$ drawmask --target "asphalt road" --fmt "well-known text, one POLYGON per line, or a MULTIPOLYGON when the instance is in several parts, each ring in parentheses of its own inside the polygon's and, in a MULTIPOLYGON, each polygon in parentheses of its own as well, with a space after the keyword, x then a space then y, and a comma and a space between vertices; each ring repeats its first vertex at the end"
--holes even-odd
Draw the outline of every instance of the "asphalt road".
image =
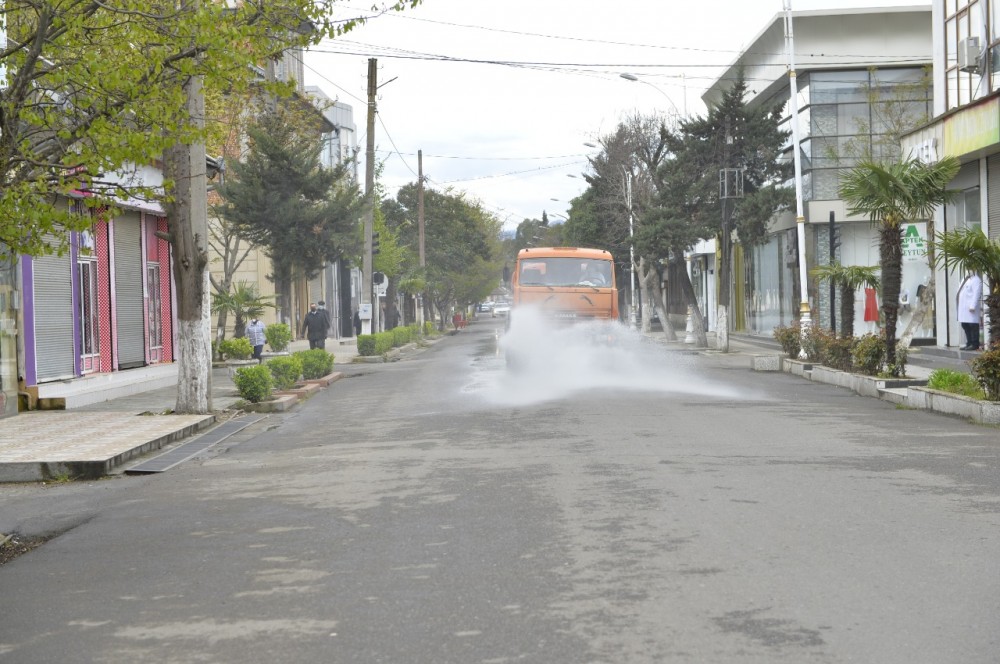
POLYGON ((0 662, 286 662, 429 663, 780 662, 977 663, 1000 659, 1000 439, 997 430, 923 411, 911 411, 793 376, 750 372, 747 357, 691 355, 646 345, 594 349, 563 337, 542 348, 531 368, 509 373, 496 343, 503 321, 485 320, 404 362, 362 366, 290 414, 275 416, 166 474, 70 485, 0 487, 0 521, 30 532, 61 532, 60 536, 0 568, 0 662))

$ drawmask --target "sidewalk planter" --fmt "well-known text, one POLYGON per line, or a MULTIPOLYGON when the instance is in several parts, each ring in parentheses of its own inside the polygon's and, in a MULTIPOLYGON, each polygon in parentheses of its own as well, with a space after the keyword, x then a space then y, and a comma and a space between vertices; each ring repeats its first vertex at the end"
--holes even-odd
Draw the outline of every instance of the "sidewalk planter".
POLYGON ((752 369, 755 371, 780 371, 782 364, 782 355, 752 355, 752 369))
POLYGON ((321 390, 322 386, 317 383, 303 383, 289 389, 274 392, 275 396, 293 395, 303 400, 310 397, 321 390))
POLYGON ((813 364, 810 362, 784 357, 782 359, 782 370, 797 376, 808 378, 810 373, 813 369, 813 364))
POLYGON ((227 367, 230 378, 234 378, 238 370, 243 367, 250 366, 255 366, 260 363, 254 359, 225 359, 225 366, 227 367))
POLYGON ((925 409, 966 418, 981 424, 1000 424, 1000 402, 982 400, 923 387, 913 387, 908 390, 907 403, 908 407, 925 409))
POLYGON ((273 397, 269 400, 253 403, 248 402, 243 405, 243 410, 248 411, 264 413, 283 412, 288 410, 299 401, 299 396, 292 394, 281 394, 273 397))
POLYGON ((810 376, 813 381, 844 387, 852 390, 862 396, 879 398, 881 390, 927 385, 927 380, 904 378, 883 378, 861 374, 855 374, 829 368, 822 365, 814 365, 810 376))
POLYGON ((327 387, 338 380, 343 376, 342 372, 333 372, 318 379, 307 379, 303 381, 306 384, 315 384, 321 387, 327 387))

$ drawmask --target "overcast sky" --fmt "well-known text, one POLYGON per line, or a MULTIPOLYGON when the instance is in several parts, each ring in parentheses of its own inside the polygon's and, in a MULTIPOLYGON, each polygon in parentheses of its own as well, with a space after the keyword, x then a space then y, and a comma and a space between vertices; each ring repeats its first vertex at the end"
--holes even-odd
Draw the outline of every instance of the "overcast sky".
MULTIPOLYGON (((417 150, 422 150, 427 187, 467 192, 512 229, 525 218, 540 218, 544 209, 554 222, 567 213, 570 200, 585 190, 585 180, 571 177, 587 169, 588 143, 612 131, 622 118, 637 112, 704 114, 701 94, 776 15, 783 13, 783 0, 426 0, 415 9, 379 15, 350 33, 312 49, 305 57, 305 83, 320 87, 329 96, 352 106, 362 158, 366 140, 367 60, 378 58, 378 115, 375 132, 376 158, 385 164, 381 180, 391 197, 401 185, 417 180, 417 150), (620 77, 623 72, 640 78, 635 82, 620 77)), ((794 11, 852 7, 928 5, 929 1, 865 0, 790 0, 794 11)), ((339 4, 338 17, 371 16, 372 0, 350 0, 339 4)))

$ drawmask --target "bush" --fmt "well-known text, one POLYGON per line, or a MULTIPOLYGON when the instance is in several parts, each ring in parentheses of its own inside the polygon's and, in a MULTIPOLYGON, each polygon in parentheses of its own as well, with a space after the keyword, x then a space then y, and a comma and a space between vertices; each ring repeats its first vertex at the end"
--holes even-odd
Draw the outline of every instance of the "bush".
POLYGON ((360 356, 372 356, 376 355, 376 340, 375 335, 367 334, 357 335, 357 348, 360 356))
POLYGON ((854 337, 840 338, 831 336, 825 345, 823 364, 835 369, 847 372, 853 371, 853 359, 852 352, 854 347, 855 341, 854 337))
POLYGON ((885 350, 886 344, 884 333, 878 335, 868 333, 857 340, 852 351, 852 357, 856 370, 866 375, 890 377, 897 377, 905 375, 905 367, 908 356, 908 350, 904 345, 896 343, 896 364, 888 367, 885 350))
POLYGON ((282 323, 274 323, 265 327, 265 340, 273 352, 284 352, 288 347, 292 339, 292 334, 289 325, 282 323))
POLYGON ((773 335, 788 357, 792 359, 797 359, 801 348, 801 340, 800 327, 798 323, 794 323, 789 326, 779 326, 774 328, 773 335))
POLYGON ((297 358, 301 363, 303 379, 317 379, 328 375, 333 372, 334 359, 334 355, 322 349, 311 349, 293 353, 292 357, 297 358))
POLYGON ((993 401, 1000 401, 1000 343, 993 343, 990 348, 969 362, 973 376, 982 388, 987 399, 993 401))
POLYGON ((410 342, 411 338, 411 330, 406 327, 396 327, 391 331, 393 338, 393 346, 398 347, 402 346, 410 342))
POLYGON ((271 358, 266 364, 274 380, 275 387, 279 390, 286 390, 292 388, 298 380, 302 373, 303 368, 300 360, 293 356, 286 356, 271 358))
POLYGON ((270 398, 273 388, 273 382, 271 373, 266 366, 259 365, 254 366, 242 367, 236 371, 234 378, 235 385, 241 397, 249 402, 256 403, 270 398))
POLYGON ((253 348, 248 339, 242 337, 233 339, 225 339, 218 344, 218 350, 224 359, 245 360, 250 358, 253 353, 253 348))
POLYGON ((393 348, 393 336, 391 331, 387 331, 383 332, 379 332, 374 335, 376 342, 375 354, 379 355, 383 355, 393 348))
POLYGON ((985 394, 973 376, 963 372, 946 369, 937 369, 931 373, 928 382, 929 388, 978 399, 985 399, 985 394))
POLYGON ((438 333, 434 323, 431 321, 424 321, 424 328, 423 332, 424 336, 433 336, 438 333))

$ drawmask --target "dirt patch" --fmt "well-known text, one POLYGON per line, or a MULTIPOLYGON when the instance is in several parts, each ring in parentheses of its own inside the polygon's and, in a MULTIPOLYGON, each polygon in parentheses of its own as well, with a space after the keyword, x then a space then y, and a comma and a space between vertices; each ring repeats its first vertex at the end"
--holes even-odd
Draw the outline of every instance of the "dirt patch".
POLYGON ((45 538, 37 538, 25 537, 15 534, 5 535, 0 533, 0 566, 36 548, 45 542, 45 538))

